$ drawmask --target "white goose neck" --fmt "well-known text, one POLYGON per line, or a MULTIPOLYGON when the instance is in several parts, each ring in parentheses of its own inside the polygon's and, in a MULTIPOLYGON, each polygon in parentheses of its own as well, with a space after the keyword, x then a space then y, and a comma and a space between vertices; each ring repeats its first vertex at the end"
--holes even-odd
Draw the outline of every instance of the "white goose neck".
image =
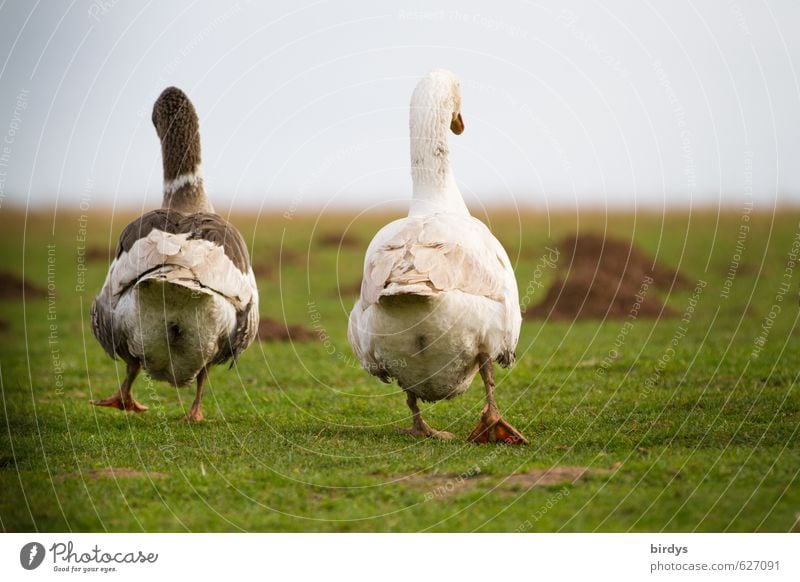
POLYGON ((463 214, 469 214, 455 181, 450 164, 448 138, 453 112, 437 103, 433 100, 434 93, 416 90, 412 98, 410 112, 410 139, 411 169, 413 185, 413 198, 409 215, 428 214, 435 212, 453 212, 463 214))

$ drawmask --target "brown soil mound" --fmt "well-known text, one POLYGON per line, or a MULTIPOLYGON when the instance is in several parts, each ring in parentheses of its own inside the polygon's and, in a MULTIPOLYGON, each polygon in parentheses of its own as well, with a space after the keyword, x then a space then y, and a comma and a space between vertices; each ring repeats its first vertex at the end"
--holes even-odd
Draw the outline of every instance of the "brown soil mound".
POLYGON ((258 336, 261 341, 284 341, 303 342, 312 341, 315 337, 314 331, 301 325, 287 325, 280 321, 267 318, 261 318, 259 325, 258 336))
POLYGON ((332 292, 333 296, 343 297, 347 297, 352 296, 356 297, 360 296, 362 281, 358 280, 350 283, 340 283, 340 287, 332 292))
POLYGON ((263 263, 254 263, 252 266, 253 271, 256 278, 270 278, 273 272, 273 268, 269 264, 263 263))
POLYGON ((527 488, 534 487, 540 487, 564 484, 574 484, 581 479, 588 475, 609 475, 613 473, 618 469, 620 465, 616 464, 609 468, 593 468, 581 466, 555 466, 544 469, 533 469, 527 472, 511 475, 505 482, 506 486, 527 488))
POLYGON ((70 473, 59 476, 62 479, 70 478, 87 477, 95 480, 103 478, 112 478, 116 479, 125 478, 165 478, 169 476, 164 473, 152 471, 147 472, 125 467, 109 467, 102 469, 93 469, 85 471, 82 475, 79 473, 70 473))
POLYGON ((272 255, 264 260, 262 257, 255 257, 252 266, 254 273, 257 278, 271 278, 276 271, 281 267, 302 265, 305 266, 307 262, 307 258, 305 254, 291 249, 276 249, 272 255))
POLYGON ((652 277, 657 286, 667 289, 671 287, 682 288, 690 288, 690 281, 680 273, 657 263, 643 253, 630 242, 596 234, 581 234, 568 237, 559 245, 562 266, 574 270, 593 272, 597 270, 616 277, 630 284, 638 287, 646 276, 652 277))
POLYGON ((88 262, 102 262, 107 263, 114 258, 114 254, 107 249, 99 247, 89 247, 85 252, 85 257, 88 262))
POLYGON ((454 496, 477 487, 492 491, 492 494, 516 494, 521 490, 536 487, 550 487, 559 485, 576 484, 583 479, 590 476, 612 475, 621 465, 616 463, 609 468, 574 466, 553 466, 548 468, 532 469, 526 472, 512 474, 497 482, 495 478, 482 475, 477 467, 460 474, 427 474, 423 473, 400 477, 396 479, 424 492, 427 500, 454 496))
POLYGON ((3 271, 0 274, 0 299, 19 299, 24 295, 29 298, 44 297, 46 294, 46 290, 36 285, 27 282, 15 274, 3 271))
POLYGON ((362 246, 359 238, 347 233, 328 233, 321 235, 319 240, 321 245, 331 247, 346 247, 353 248, 362 246))
POLYGON ((558 280, 549 289, 543 301, 526 312, 526 318, 582 319, 601 318, 624 318, 635 311, 638 317, 650 318, 673 315, 672 310, 660 301, 651 285, 647 291, 640 294, 640 287, 626 284, 615 277, 602 273, 592 273, 580 272, 558 280), (638 302, 637 296, 643 300, 638 302))
POLYGON ((425 493, 428 500, 435 498, 449 497, 454 496, 471 489, 480 482, 484 480, 476 467, 462 474, 433 474, 421 473, 413 475, 403 476, 398 477, 397 480, 425 493))
POLYGON ((656 296, 656 289, 685 288, 691 284, 682 274, 657 263, 628 242, 593 234, 581 234, 566 238, 559 246, 560 254, 559 261, 560 277, 549 289, 543 301, 526 312, 526 318, 585 319, 594 318, 624 318, 631 314, 648 318, 672 315, 672 311, 656 296))

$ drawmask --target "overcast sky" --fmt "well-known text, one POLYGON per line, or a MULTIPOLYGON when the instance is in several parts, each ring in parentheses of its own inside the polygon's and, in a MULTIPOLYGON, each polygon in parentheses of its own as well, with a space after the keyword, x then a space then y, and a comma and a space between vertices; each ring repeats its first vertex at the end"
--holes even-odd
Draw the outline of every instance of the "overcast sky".
POLYGON ((408 102, 417 79, 431 68, 449 68, 462 79, 464 134, 450 137, 455 175, 468 202, 527 206, 707 204, 741 205, 751 199, 759 206, 800 202, 800 4, 794 0, 457 2, 364 2, 137 2, 126 0, 47 2, 5 0, 0 13, 0 203, 77 206, 82 197, 92 203, 153 207, 160 203, 162 182, 159 144, 149 118, 153 102, 163 88, 174 84, 189 93, 200 115, 206 185, 219 211, 233 205, 272 208, 378 205, 409 198, 408 102))

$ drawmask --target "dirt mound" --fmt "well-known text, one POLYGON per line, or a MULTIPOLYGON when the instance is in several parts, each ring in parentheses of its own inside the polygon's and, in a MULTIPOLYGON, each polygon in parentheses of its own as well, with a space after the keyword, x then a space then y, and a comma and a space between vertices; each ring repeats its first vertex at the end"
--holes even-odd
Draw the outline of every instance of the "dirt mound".
POLYGON ((256 278, 270 278, 273 272, 273 268, 269 264, 263 263, 255 263, 251 265, 256 278))
POLYGON ((349 296, 357 297, 360 295, 362 282, 359 278, 359 280, 348 283, 340 282, 340 286, 331 293, 332 296, 339 297, 351 297, 349 296))
POLYGON ((25 281, 20 277, 13 273, 0 271, 0 299, 18 299, 23 297, 23 293, 28 298, 46 297, 46 290, 43 288, 25 281))
POLYGON ((292 324, 287 325, 280 321, 262 317, 259 323, 258 336, 261 341, 282 341, 303 342, 312 341, 315 337, 314 331, 301 325, 292 324))
POLYGON ((413 475, 399 476, 396 480, 424 493, 426 501, 431 499, 455 496, 471 489, 484 480, 477 465, 461 474, 443 473, 432 474, 428 473, 418 473, 413 475))
POLYGON ((281 267, 294 266, 305 266, 307 263, 307 258, 305 254, 291 249, 283 248, 285 249, 276 249, 268 258, 264 259, 262 254, 254 258, 252 266, 254 274, 257 278, 271 278, 281 267))
POLYGON ((680 273, 657 263, 629 242, 593 234, 581 234, 568 237, 558 245, 560 276, 549 289, 543 301, 525 312, 526 318, 582 319, 597 318, 624 318, 630 315, 649 318, 672 315, 672 311, 656 296, 656 289, 685 288, 690 286, 688 279, 680 273))
POLYGON ((672 310, 661 302, 645 278, 640 286, 632 286, 616 277, 603 273, 579 272, 557 280, 549 289, 543 301, 525 312, 526 318, 581 319, 602 318, 624 318, 635 311, 638 317, 650 318, 673 315, 672 310))
POLYGON ((609 468, 604 468, 577 466, 555 466, 544 469, 533 469, 527 472, 511 475, 505 482, 506 486, 524 488, 549 486, 565 484, 574 484, 583 478, 588 475, 609 475, 615 472, 620 466, 618 463, 609 468))
POLYGON ((565 268, 571 264, 571 269, 592 272, 596 270, 615 276, 629 284, 638 286, 646 276, 651 277, 657 286, 667 289, 671 287, 686 288, 691 286, 689 280, 680 273, 657 263, 634 246, 631 242, 595 234, 581 234, 568 237, 559 245, 562 264, 565 268))
POLYGON ((128 478, 165 478, 169 476, 164 473, 152 471, 142 471, 135 469, 124 467, 109 467, 101 469, 90 469, 82 473, 69 473, 60 476, 60 479, 87 477, 95 480, 105 478, 123 479, 128 478))
POLYGON ((480 469, 476 466, 460 474, 433 474, 421 473, 399 477, 396 479, 424 492, 426 501, 438 498, 451 497, 478 487, 499 495, 518 494, 520 490, 526 490, 535 487, 550 487, 560 485, 575 484, 587 477, 594 476, 612 475, 621 465, 617 462, 609 468, 574 466, 555 466, 533 469, 523 473, 516 473, 506 476, 499 482, 495 477, 482 475, 480 469))
POLYGON ((353 248, 362 246, 360 239, 359 239, 351 234, 345 233, 328 233, 320 236, 319 241, 322 246, 331 247, 346 247, 353 248))
POLYGON ((93 247, 95 246, 87 248, 85 252, 85 257, 88 262, 98 262, 109 263, 114 257, 114 253, 108 249, 100 247, 93 247))

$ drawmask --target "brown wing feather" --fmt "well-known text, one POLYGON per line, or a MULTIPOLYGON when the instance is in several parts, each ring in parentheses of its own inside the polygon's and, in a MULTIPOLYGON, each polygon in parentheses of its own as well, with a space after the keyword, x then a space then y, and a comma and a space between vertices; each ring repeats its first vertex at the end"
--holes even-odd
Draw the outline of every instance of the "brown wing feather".
POLYGON ((190 239, 198 239, 207 240, 221 246, 224 250, 226 255, 242 273, 247 273, 250 266, 249 254, 244 240, 239 231, 217 214, 209 213, 198 213, 187 215, 165 209, 158 209, 149 212, 127 225, 120 236, 116 254, 117 259, 124 252, 129 252, 137 240, 144 238, 154 229, 173 234, 191 233, 190 239))

